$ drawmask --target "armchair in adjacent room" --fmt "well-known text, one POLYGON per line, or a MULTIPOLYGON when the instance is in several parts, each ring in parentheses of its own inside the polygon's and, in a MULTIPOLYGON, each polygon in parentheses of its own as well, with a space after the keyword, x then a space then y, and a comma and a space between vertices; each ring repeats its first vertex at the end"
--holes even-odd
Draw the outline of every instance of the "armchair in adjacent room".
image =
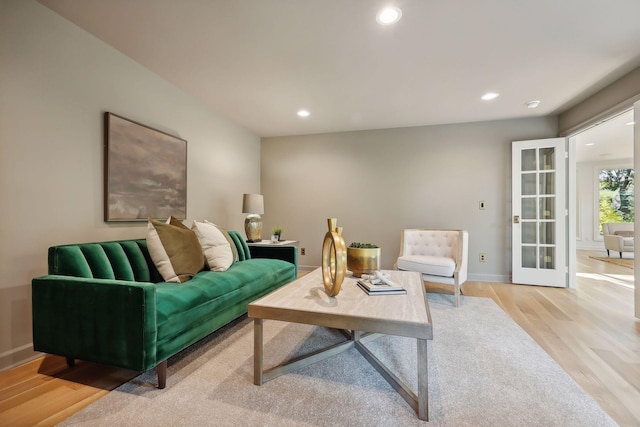
POLYGON ((602 223, 605 248, 607 252, 607 256, 609 256, 611 250, 619 252, 620 259, 622 256, 622 252, 634 252, 634 223, 602 223))
POLYGON ((395 266, 398 270, 413 271, 421 273, 424 281, 454 285, 455 306, 458 307, 460 303, 461 286, 467 279, 468 249, 468 234, 466 230, 445 229, 441 230, 435 229, 404 229, 401 233, 401 242, 400 253, 395 266))

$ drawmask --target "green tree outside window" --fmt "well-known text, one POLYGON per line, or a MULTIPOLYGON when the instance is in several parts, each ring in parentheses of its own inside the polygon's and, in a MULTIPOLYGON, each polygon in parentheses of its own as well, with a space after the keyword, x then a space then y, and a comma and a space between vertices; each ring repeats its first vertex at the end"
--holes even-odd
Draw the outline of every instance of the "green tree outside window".
POLYGON ((609 222, 633 222, 635 213, 634 202, 634 169, 607 169, 599 171, 599 215, 600 233, 602 236, 602 224, 609 222))

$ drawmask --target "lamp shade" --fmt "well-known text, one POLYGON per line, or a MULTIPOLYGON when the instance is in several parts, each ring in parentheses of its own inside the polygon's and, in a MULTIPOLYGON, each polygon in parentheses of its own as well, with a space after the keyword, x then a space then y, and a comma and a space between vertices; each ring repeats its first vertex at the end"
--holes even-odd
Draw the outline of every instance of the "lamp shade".
POLYGON ((249 214, 257 214, 259 215, 264 214, 264 210, 263 195, 259 194, 243 194, 243 202, 242 213, 249 214))

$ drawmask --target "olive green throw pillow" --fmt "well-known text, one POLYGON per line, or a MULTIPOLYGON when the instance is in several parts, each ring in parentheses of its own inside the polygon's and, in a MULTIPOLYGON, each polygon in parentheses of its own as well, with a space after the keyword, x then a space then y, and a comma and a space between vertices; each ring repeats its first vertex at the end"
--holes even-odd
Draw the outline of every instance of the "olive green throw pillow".
POLYGON ((147 237, 147 244, 150 256, 159 272, 166 282, 184 283, 204 268, 204 258, 200 244, 195 233, 172 216, 167 223, 150 219, 148 224, 147 237))

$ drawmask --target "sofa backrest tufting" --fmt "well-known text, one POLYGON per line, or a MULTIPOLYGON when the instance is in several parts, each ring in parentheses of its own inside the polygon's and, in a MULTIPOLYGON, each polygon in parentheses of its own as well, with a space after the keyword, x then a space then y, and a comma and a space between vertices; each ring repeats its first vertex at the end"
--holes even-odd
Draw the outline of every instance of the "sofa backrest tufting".
POLYGON ((228 232, 231 238, 235 244, 238 252, 238 260, 243 261, 251 258, 250 252, 249 248, 244 239, 240 233, 236 231, 230 230, 228 232))
POLYGON ((49 274, 89 278, 110 279, 144 282, 161 282, 162 280, 148 253, 146 239, 136 239, 107 242, 73 244, 50 247, 48 252, 49 274))
POLYGON ((432 230, 408 229, 404 232, 402 253, 405 255, 428 256, 432 256, 452 258, 456 258, 457 246, 459 235, 459 230, 432 230))
MULTIPOLYGON (((160 283, 164 281, 151 259, 148 251, 146 239, 126 240, 105 242, 72 244, 49 247, 48 255, 49 274, 90 278, 160 283)), ((235 231, 228 231, 238 251, 238 260, 243 261, 251 258, 249 249, 241 235, 235 231)))

